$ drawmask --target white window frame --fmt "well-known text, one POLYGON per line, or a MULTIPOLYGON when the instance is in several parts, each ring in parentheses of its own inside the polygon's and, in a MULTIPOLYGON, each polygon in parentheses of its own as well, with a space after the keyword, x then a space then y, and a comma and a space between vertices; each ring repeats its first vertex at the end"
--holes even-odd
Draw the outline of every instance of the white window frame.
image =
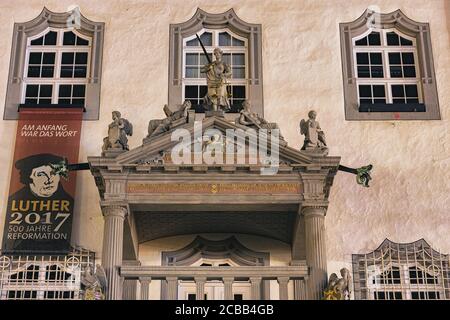
POLYGON ((54 261, 45 262, 39 261, 34 261, 23 265, 17 272, 7 274, 3 272, 1 281, 5 283, 1 285, 0 300, 9 300, 8 295, 10 291, 22 292, 31 291, 36 291, 37 293, 36 298, 11 298, 17 300, 76 300, 80 299, 81 273, 81 267, 77 266, 70 270, 64 267, 63 263, 58 263, 54 261), (46 280, 46 268, 56 265, 64 272, 71 274, 70 280, 46 280), (10 279, 11 276, 22 272, 26 278, 27 268, 33 265, 39 266, 38 281, 29 281, 25 278, 14 279, 10 279), (59 297, 51 299, 52 298, 45 298, 45 292, 73 292, 73 298, 65 298, 59 297))
MULTIPOLYGON (((23 72, 23 82, 21 92, 21 104, 25 103, 26 89, 26 85, 52 85, 52 91, 51 104, 58 104, 59 94, 59 86, 64 84, 71 85, 83 85, 87 86, 89 78, 91 77, 91 57, 92 39, 79 33, 75 28, 55 28, 49 27, 40 33, 27 39, 27 45, 25 59, 25 66, 23 72), (29 57, 31 52, 55 52, 54 78, 28 77, 29 57), (62 53, 77 53, 79 52, 83 52, 87 53, 87 70, 85 78, 60 78, 62 53), (69 31, 72 31, 76 36, 88 41, 88 46, 63 45, 63 39, 64 33, 69 31), (31 41, 39 38, 52 31, 57 33, 57 40, 56 45, 31 45, 31 41)), ((86 107, 86 90, 85 93, 85 102, 83 106, 86 107)))
MULTIPOLYGON (((223 54, 234 53, 239 53, 244 54, 245 68, 245 77, 240 79, 231 78, 227 80, 230 86, 245 86, 245 97, 248 98, 249 92, 249 72, 248 49, 248 42, 246 38, 237 35, 228 29, 208 29, 204 28, 198 33, 199 37, 206 32, 212 33, 212 46, 205 46, 206 51, 212 55, 212 62, 214 59, 213 50, 217 47, 221 47, 223 54), (244 42, 244 46, 219 46, 219 33, 225 32, 233 37, 244 42)), ((185 87, 190 85, 195 86, 206 86, 206 78, 186 78, 186 53, 203 53, 201 46, 187 46, 187 42, 196 38, 195 34, 185 38, 183 38, 182 65, 182 95, 184 100, 185 94, 185 87)), ((232 69, 232 62, 230 66, 232 69)))
MULTIPOLYGON (((385 300, 393 300, 388 298, 388 292, 400 292, 402 295, 402 300, 412 300, 412 292, 438 292, 440 297, 436 300, 441 300, 445 299, 445 290, 441 282, 442 281, 437 275, 436 279, 436 283, 430 284, 425 283, 426 278, 423 277, 424 283, 411 284, 410 281, 409 268, 414 267, 422 272, 422 274, 428 273, 422 266, 412 263, 406 264, 390 263, 373 273, 367 275, 367 287, 369 291, 369 295, 368 296, 369 300, 378 300, 373 296, 378 292, 384 292, 386 296, 385 300), (383 283, 381 284, 373 283, 377 277, 382 276, 386 272, 392 271, 393 266, 399 268, 400 278, 400 284, 393 284, 383 283)), ((426 298, 422 300, 430 300, 426 298)))
POLYGON ((352 39, 353 57, 354 64, 353 66, 356 77, 356 82, 358 105, 360 100, 359 85, 384 85, 386 96, 386 104, 393 104, 392 90, 391 85, 398 85, 413 84, 417 85, 419 103, 423 103, 423 97, 419 62, 417 51, 416 39, 406 35, 394 28, 387 29, 369 28, 366 32, 359 36, 352 39), (416 78, 391 78, 390 74, 389 53, 402 53, 404 52, 412 52, 414 56, 416 78), (357 53, 382 53, 384 78, 359 78, 358 75, 357 53), (391 32, 393 32, 406 39, 412 41, 412 46, 387 46, 387 33, 391 32), (369 44, 366 46, 357 46, 355 42, 367 36, 373 32, 379 32, 380 34, 381 45, 377 46, 370 46, 369 44))

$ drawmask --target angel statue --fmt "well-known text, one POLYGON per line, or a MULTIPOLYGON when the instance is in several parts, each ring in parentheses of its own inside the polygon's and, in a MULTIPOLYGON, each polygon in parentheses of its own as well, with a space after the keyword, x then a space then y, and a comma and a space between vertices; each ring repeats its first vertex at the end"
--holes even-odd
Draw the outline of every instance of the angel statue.
POLYGON ((325 135, 320 127, 319 123, 316 119, 317 114, 314 110, 310 110, 308 114, 308 120, 301 119, 300 124, 300 130, 302 135, 305 135, 305 138, 303 146, 300 150, 324 149, 326 149, 325 135))
POLYGON ((330 275, 328 286, 324 294, 324 300, 350 300, 350 296, 351 292, 350 288, 351 282, 351 278, 350 271, 346 268, 342 268, 340 271, 342 278, 338 278, 335 272, 330 275))
POLYGON ((86 269, 81 279, 81 284, 84 291, 84 300, 105 300, 105 293, 107 289, 107 280, 105 271, 101 265, 96 265, 95 273, 93 273, 93 266, 89 265, 86 269))
POLYGON ((121 113, 118 111, 113 111, 112 114, 113 123, 109 124, 108 131, 108 136, 103 139, 104 144, 103 145, 102 150, 105 151, 109 149, 114 149, 129 150, 128 141, 127 136, 132 136, 133 131, 133 127, 131 123, 127 119, 121 118, 121 113))

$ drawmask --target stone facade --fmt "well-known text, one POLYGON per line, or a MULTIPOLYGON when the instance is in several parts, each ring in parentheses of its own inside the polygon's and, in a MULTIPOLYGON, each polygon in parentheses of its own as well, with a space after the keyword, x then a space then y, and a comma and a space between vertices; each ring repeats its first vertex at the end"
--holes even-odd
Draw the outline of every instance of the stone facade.
MULTIPOLYGON (((130 149, 140 146, 146 134, 148 121, 163 117, 161 106, 168 102, 169 25, 184 22, 191 18, 198 8, 210 13, 221 13, 233 8, 239 18, 247 22, 262 25, 262 57, 264 118, 278 123, 289 146, 299 151, 303 143, 297 124, 312 108, 319 113, 321 126, 326 133, 330 156, 339 156, 343 165, 358 167, 371 162, 374 166, 371 188, 362 188, 354 182, 354 176, 340 172, 336 175, 328 198, 329 203, 324 220, 321 216, 321 207, 300 211, 312 228, 326 228, 326 233, 317 239, 309 238, 309 247, 324 242, 326 249, 310 260, 316 270, 314 275, 337 272, 343 267, 351 268, 351 255, 373 251, 386 238, 396 242, 410 242, 423 238, 434 248, 450 254, 448 207, 450 202, 448 191, 450 151, 450 53, 450 2, 446 0, 432 0, 430 4, 419 0, 375 1, 312 1, 300 0, 270 1, 252 0, 248 1, 232 0, 226 2, 213 0, 197 1, 176 0, 152 2, 140 1, 79 1, 83 16, 95 21, 105 22, 99 121, 83 121, 79 162, 86 162, 88 157, 99 155, 112 110, 118 110, 133 123, 135 134, 129 138, 130 149), (371 5, 377 5, 383 13, 399 9, 412 20, 429 23, 441 119, 430 121, 345 121, 339 23, 356 20, 371 5)), ((78 173, 77 193, 72 243, 94 251, 104 260, 110 257, 101 244, 110 241, 103 237, 105 227, 119 232, 127 218, 122 216, 123 206, 112 212, 99 206, 100 197, 94 179, 87 170, 78 173)), ((37 17, 45 5, 52 12, 66 12, 73 1, 33 1, 3 1, 0 5, 0 101, 5 101, 14 22, 25 22, 37 17)), ((0 162, 4 164, 4 173, 0 177, 0 232, 2 236, 17 121, 1 120, 0 125, 1 147, 0 162)), ((294 260, 289 243, 237 234, 251 250, 271 252, 271 265, 287 266, 294 260)), ((189 244, 196 235, 154 239, 138 245, 141 265, 153 265, 162 251, 176 250, 189 244)), ((158 300, 160 291, 156 281, 143 282, 150 287, 149 296, 158 300)), ((231 233, 210 236, 219 240, 228 237, 231 233)), ((102 265, 113 267, 117 261, 107 260, 102 265)), ((122 284, 110 277, 110 281, 128 288, 134 284, 122 284)), ((289 285, 289 298, 294 296, 292 281, 289 285)), ((279 286, 272 279, 271 287, 279 286)), ((276 291, 271 297, 280 297, 276 291)))

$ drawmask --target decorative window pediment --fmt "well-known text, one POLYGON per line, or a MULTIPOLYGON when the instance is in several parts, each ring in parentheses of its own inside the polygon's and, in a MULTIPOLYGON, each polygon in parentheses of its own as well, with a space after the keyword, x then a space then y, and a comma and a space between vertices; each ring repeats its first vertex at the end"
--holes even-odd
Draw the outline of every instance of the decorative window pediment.
POLYGON ((81 15, 78 9, 63 13, 53 13, 45 7, 38 17, 28 22, 14 24, 12 49, 4 115, 4 119, 9 120, 18 119, 18 106, 60 107, 83 106, 85 109, 84 120, 91 120, 98 119, 99 115, 102 49, 104 30, 104 23, 91 21, 81 15))
POLYGON ((347 120, 429 120, 440 119, 438 98, 431 46, 430 30, 428 23, 419 23, 408 18, 399 10, 386 14, 381 14, 367 9, 364 14, 353 22, 340 24, 342 58, 343 70, 345 114, 347 120))
POLYGON ((231 112, 238 112, 244 99, 250 99, 255 112, 263 116, 262 69, 262 52, 261 25, 248 23, 241 20, 232 9, 220 14, 212 14, 198 8, 193 17, 186 22, 170 25, 169 87, 169 106, 174 106, 182 103, 185 99, 190 100, 196 110, 202 112, 201 104, 207 90, 206 81, 200 71, 200 67, 207 61, 196 37, 198 33, 208 53, 212 53, 214 47, 220 47, 224 52, 223 60, 231 66, 233 75, 229 88, 230 103, 232 107, 231 112))
POLYGON ((355 299, 382 300, 414 300, 419 299, 423 300, 448 299, 450 275, 450 257, 435 250, 423 239, 410 243, 395 243, 387 239, 375 250, 365 254, 356 254, 352 255, 353 261, 354 286, 355 299))

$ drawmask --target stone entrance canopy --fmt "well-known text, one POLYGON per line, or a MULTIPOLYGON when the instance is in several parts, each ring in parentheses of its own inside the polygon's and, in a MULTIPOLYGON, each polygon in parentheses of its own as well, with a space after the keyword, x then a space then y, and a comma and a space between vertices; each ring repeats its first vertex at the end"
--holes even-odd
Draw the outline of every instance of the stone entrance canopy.
MULTIPOLYGON (((279 145, 279 167, 275 174, 263 175, 261 169, 268 166, 261 160, 251 163, 217 163, 209 164, 205 161, 191 163, 177 164, 171 151, 179 145, 179 139, 172 138, 176 129, 183 129, 194 144, 198 139, 196 129, 201 125, 201 133, 211 139, 200 140, 203 155, 210 142, 217 142, 217 135, 221 135, 224 142, 227 130, 248 129, 245 127, 220 117, 207 117, 200 121, 194 121, 194 115, 190 113, 187 118, 166 132, 150 138, 145 138, 142 145, 131 150, 107 150, 99 157, 89 157, 88 160, 99 191, 105 222, 102 262, 107 273, 109 282, 108 299, 120 299, 122 288, 118 269, 124 260, 138 260, 139 243, 163 237, 185 234, 214 233, 240 233, 257 235, 279 240, 291 244, 293 265, 306 262, 309 267, 309 298, 317 298, 326 282, 326 270, 324 221, 330 188, 341 158, 327 156, 322 153, 307 152, 294 149, 283 143, 279 145)), ((252 153, 252 131, 245 142, 245 159, 252 153)), ((197 155, 194 151, 190 156, 193 160, 197 155)))

